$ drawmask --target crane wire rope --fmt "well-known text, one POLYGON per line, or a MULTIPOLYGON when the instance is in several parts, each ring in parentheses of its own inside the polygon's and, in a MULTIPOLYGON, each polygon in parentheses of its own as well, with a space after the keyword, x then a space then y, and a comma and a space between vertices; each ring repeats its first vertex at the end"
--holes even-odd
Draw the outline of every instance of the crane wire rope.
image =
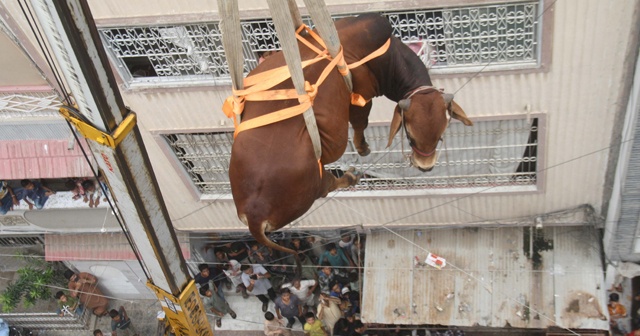
MULTIPOLYGON (((464 87, 474 78, 478 75, 489 65, 495 60, 495 56, 478 72, 475 74, 457 90, 454 92, 456 93, 462 89, 464 87)), ((97 180, 97 174, 94 169, 90 162, 86 153, 83 148, 83 154, 84 154, 87 161, 91 167, 93 174, 94 172, 94 176, 97 180)), ((101 184, 101 188, 102 188, 105 195, 109 201, 109 204, 113 211, 114 208, 113 205, 110 200, 104 187, 101 184)), ((428 211, 440 206, 447 204, 448 203, 443 203, 443 204, 420 211, 415 213, 411 215, 410 216, 426 211, 428 211)), ((307 215, 311 213, 321 207, 338 193, 341 191, 338 191, 329 199, 309 213, 307 215)), ((56 67, 54 73, 56 77, 56 80, 61 87, 63 87, 61 82, 60 82, 58 78, 59 74, 57 70, 57 68, 56 67)), ((545 9, 541 15, 554 4, 557 0, 555 0, 545 9)), ((382 227, 392 232, 394 232, 386 227, 390 223, 384 223, 382 227)), ((70 97, 65 93, 64 93, 66 101, 70 103, 70 97)), ((393 222, 409 217, 409 216, 405 216, 405 217, 398 218, 393 221, 393 222)), ((74 136, 76 137, 76 141, 80 142, 77 136, 74 131, 74 136)), ((300 220, 304 219, 304 217, 303 217, 294 224, 290 225, 292 226, 300 222, 300 220)), ((40 45, 40 46, 42 50, 42 45, 41 45, 39 40, 36 36, 36 39, 40 45)), ((455 200, 456 201, 465 197, 461 197, 455 200)), ((483 191, 493 188, 494 187, 491 187, 484 190, 483 191)), ((140 260, 136 252, 136 255, 139 261, 141 261, 140 260)), ((118 221, 120 225, 121 223, 118 217, 118 221)), ((47 56, 47 61, 49 64, 49 60, 47 56)), ((121 224, 121 228, 126 232, 122 226, 121 224)), ((21 7, 22 9, 22 3, 21 5, 20 3, 21 7)), ((23 12, 24 14, 24 10, 23 8, 23 12)), ((31 27, 31 23, 29 23, 30 25, 31 27)), ((32 29, 33 31, 33 26, 32 29)), ((478 193, 473 193, 476 194, 478 193)), ((129 236, 128 239, 129 241, 129 236)), ((144 266, 143 269, 144 271, 144 266)))
MULTIPOLYGON (((26 5, 27 11, 25 11, 23 4, 24 0, 20 0, 19 3, 21 9, 38 44, 38 45, 54 75, 56 81, 63 92, 59 93, 63 95, 66 103, 65 108, 71 111, 77 117, 83 120, 87 119, 73 106, 72 100, 62 80, 62 76, 51 55, 51 52, 45 43, 42 34, 36 22, 35 18, 28 5, 26 5)), ((98 173, 92 163, 86 150, 82 144, 77 133, 74 129, 68 119, 66 122, 76 142, 81 150, 86 161, 95 179, 102 191, 120 227, 122 232, 130 245, 139 264, 146 278, 150 280, 150 276, 143 263, 137 249, 124 225, 122 218, 112 201, 108 191, 104 185, 99 182, 98 173)))
MULTIPOLYGON (((303 217, 296 219, 296 221, 288 225, 287 229, 290 229, 296 226, 304 219, 317 210, 325 205, 331 200, 339 194, 342 190, 337 190, 321 204, 315 208, 311 211, 306 213, 303 217)), ((468 84, 472 80, 485 70, 493 61, 497 59, 497 55, 494 55, 487 63, 472 76, 460 87, 454 92, 454 94, 458 92, 468 84)), ((536 21, 540 19, 558 0, 553 0, 549 5, 544 8, 540 14, 536 17, 536 21)), ((392 148, 391 148, 378 158, 374 163, 370 164, 370 167, 374 165, 391 152, 392 148)), ((397 143, 403 143, 404 141, 401 137, 401 140, 397 143)), ((494 187, 488 188, 490 189, 494 187)))
MULTIPOLYGON (((330 197, 326 198, 324 202, 309 212, 305 213, 303 217, 297 219, 292 223, 288 225, 287 229, 293 228, 300 223, 303 219, 307 217, 312 213, 323 206, 334 197, 339 194, 343 190, 336 190, 330 197)), ((495 55, 487 63, 472 76, 460 87, 454 91, 454 94, 458 92, 468 84, 472 80, 485 70, 493 61, 497 59, 497 55, 495 55)), ((225 196, 229 195, 229 192, 220 195, 209 204, 205 205, 186 214, 174 220, 178 221, 190 216, 212 205, 217 201, 225 196)), ((403 142, 402 138, 401 141, 397 142, 394 146, 384 152, 377 160, 372 163, 368 163, 371 167, 377 163, 392 151, 398 144, 403 142)), ((544 8, 544 9, 536 18, 538 21, 558 0, 554 0, 553 2, 544 8)), ((367 172, 369 170, 364 170, 363 174, 367 172)))

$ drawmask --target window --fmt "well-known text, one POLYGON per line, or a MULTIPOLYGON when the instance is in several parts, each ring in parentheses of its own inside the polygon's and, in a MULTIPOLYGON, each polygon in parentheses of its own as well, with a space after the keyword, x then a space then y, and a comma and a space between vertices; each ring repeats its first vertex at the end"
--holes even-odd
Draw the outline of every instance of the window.
POLYGON ((42 92, 6 92, 0 93, 0 112, 4 118, 17 117, 24 117, 35 116, 39 117, 44 116, 59 116, 58 110, 62 105, 56 93, 51 91, 44 91, 42 92))
POLYGON ((522 3, 452 8, 438 10, 420 10, 401 12, 385 12, 394 29, 394 34, 416 51, 426 65, 434 69, 449 69, 457 72, 466 68, 470 70, 490 63, 494 67, 506 64, 529 67, 538 65, 540 48, 539 25, 539 2, 534 1, 522 3))
POLYGON ((218 133, 197 133, 175 134, 162 135, 172 150, 199 192, 204 195, 221 195, 230 194, 231 191, 229 182, 228 171, 233 140, 233 132, 222 132, 218 133))
POLYGON ((224 56, 221 34, 217 24, 208 24, 115 28, 100 30, 103 41, 107 47, 107 51, 116 59, 121 73, 128 82, 142 82, 147 81, 151 78, 177 78, 181 80, 204 80, 230 77, 224 56))
POLYGON ((389 151, 383 149, 387 144, 388 125, 369 127, 365 132, 373 153, 366 157, 360 157, 351 142, 342 158, 327 168, 339 173, 351 166, 365 173, 360 183, 351 189, 355 191, 400 190, 428 189, 432 190, 453 189, 463 192, 462 188, 479 188, 510 186, 531 186, 537 183, 537 157, 538 117, 528 121, 524 118, 492 121, 475 121, 473 127, 467 127, 458 122, 452 122, 447 130, 439 147, 438 162, 431 172, 424 173, 411 166, 408 159, 411 150, 407 140, 403 137, 403 143, 399 143, 400 135, 396 136, 389 151))
POLYGON ((254 62, 255 57, 260 55, 265 52, 281 49, 281 47, 276 35, 276 31, 274 23, 270 20, 256 20, 244 22, 241 23, 243 36, 246 36, 248 43, 245 44, 244 50, 245 62, 248 69, 253 69, 258 64, 256 59, 254 62))
MULTIPOLYGON (((388 18, 394 29, 394 34, 416 51, 426 65, 439 72, 455 72, 474 71, 489 64, 491 69, 535 68, 540 62, 540 39, 539 0, 512 4, 487 5, 440 9, 381 12, 388 18)), ((191 84, 199 82, 229 84, 230 78, 223 49, 221 32, 217 22, 182 25, 147 26, 115 28, 103 28, 99 30, 107 51, 115 62, 126 83, 153 83, 186 82, 191 84)), ((246 74, 258 64, 258 57, 262 52, 280 48, 273 23, 270 19, 242 21, 243 49, 245 62, 244 69, 246 74)), ((341 14, 333 19, 349 15, 341 14)))
MULTIPOLYGON (((410 148, 405 136, 402 144, 398 143, 401 136, 397 135, 390 150, 385 149, 388 135, 388 125, 370 126, 365 132, 372 151, 369 156, 359 157, 350 139, 346 153, 336 162, 324 167, 339 176, 351 166, 364 173, 360 183, 350 189, 355 195, 370 196, 365 192, 384 191, 430 190, 436 193, 467 193, 473 188, 535 186, 538 179, 537 151, 539 132, 540 116, 529 119, 523 118, 483 121, 475 121, 473 127, 466 127, 460 122, 452 122, 444 137, 444 143, 440 145, 438 163, 431 172, 423 173, 410 165, 406 155, 410 153, 410 148)), ((226 133, 201 133, 164 135, 167 142, 199 191, 204 195, 221 196, 230 193, 228 171, 233 134, 226 133)))
MULTIPOLYGON (((0 118, 2 118, 0 125, 0 141, 43 140, 66 140, 71 138, 72 134, 65 120, 61 118, 58 109, 63 106, 56 93, 51 91, 32 91, 30 92, 10 92, 0 93, 0 118)), ((15 159, 19 159, 21 156, 9 151, 0 155, 4 159, 8 160, 15 159)), ((29 146, 25 144, 24 150, 26 151, 29 146)), ((30 160, 34 154, 30 153, 30 160)), ((5 176, 6 179, 12 176, 5 176)))

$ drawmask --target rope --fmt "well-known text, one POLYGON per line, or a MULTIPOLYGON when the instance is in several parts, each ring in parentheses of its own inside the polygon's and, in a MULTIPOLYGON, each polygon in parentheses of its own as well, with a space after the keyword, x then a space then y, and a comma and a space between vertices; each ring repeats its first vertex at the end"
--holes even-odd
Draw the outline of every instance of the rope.
MULTIPOLYGON (((307 96, 305 81, 302 68, 300 65, 302 62, 295 33, 291 26, 291 22, 289 10, 289 4, 278 0, 267 0, 272 15, 274 24, 281 44, 288 69, 296 91, 299 96, 307 96)), ((321 141, 317 124, 311 103, 302 114, 306 124, 313 147, 316 160, 320 161, 322 154, 321 141)))
MULTIPOLYGON (((62 90, 59 94, 63 95, 62 100, 67 103, 65 108, 74 113, 81 119, 87 119, 77 109, 72 106, 72 100, 63 80, 60 71, 53 60, 51 52, 45 43, 43 35, 35 18, 33 13, 28 5, 23 5, 23 1, 18 2, 25 17, 42 53, 51 69, 57 83, 62 90)), ((134 253, 139 264, 148 280, 150 277, 142 261, 138 251, 130 236, 129 232, 125 229, 123 221, 119 213, 112 202, 110 197, 103 185, 99 182, 97 170, 93 165, 86 150, 82 144, 77 133, 74 130, 70 122, 66 122, 75 140, 82 152, 86 162, 87 162, 96 181, 102 190, 115 217, 122 231, 134 253)))
MULTIPOLYGON (((306 8, 307 8, 314 22, 319 34, 325 42, 328 51, 332 58, 337 58, 341 51, 341 46, 335 25, 328 11, 324 0, 304 0, 306 8)), ((353 91, 352 77, 348 67, 343 59, 337 66, 339 72, 343 75, 343 79, 349 90, 349 93, 353 91)))
MULTIPOLYGON (((238 122, 237 116, 243 113, 245 101, 260 101, 298 99, 302 105, 308 101, 312 102, 318 88, 337 64, 343 60, 343 51, 339 53, 337 58, 332 58, 327 55, 327 51, 321 51, 297 34, 298 39, 318 54, 315 58, 301 62, 302 69, 325 59, 331 59, 331 62, 327 65, 316 83, 312 85, 305 81, 305 93, 301 95, 293 89, 267 90, 291 77, 286 67, 280 67, 252 75, 244 79, 245 90, 233 90, 233 95, 225 100, 222 110, 227 117, 233 119, 235 127, 234 137, 243 130, 263 126, 301 114, 305 110, 300 107, 293 107, 288 111, 284 113, 280 111, 272 112, 273 116, 265 115, 243 122, 238 122), (243 126, 248 121, 251 125, 243 126), (260 122, 252 121, 261 118, 260 122)), ((350 70, 372 59, 380 56, 388 50, 390 43, 390 38, 386 43, 363 59, 347 66, 350 70)), ((368 101, 358 94, 352 93, 351 98, 351 105, 364 106, 368 101)), ((324 45, 320 37, 305 26, 299 28, 298 32, 304 30, 311 36, 317 40, 319 44, 324 45)))
POLYGON ((240 21, 238 4, 236 0, 226 0, 224 1, 218 1, 218 8, 221 18, 220 25, 223 32, 222 36, 226 59, 228 64, 234 90, 242 90, 244 87, 243 78, 244 58, 242 50, 242 38, 240 28, 241 26, 240 21))

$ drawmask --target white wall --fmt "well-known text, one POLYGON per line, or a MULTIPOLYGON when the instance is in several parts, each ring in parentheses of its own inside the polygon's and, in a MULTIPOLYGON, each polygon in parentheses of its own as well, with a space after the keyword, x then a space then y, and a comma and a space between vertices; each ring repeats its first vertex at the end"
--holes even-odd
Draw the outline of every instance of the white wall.
POLYGON ((119 299, 157 299, 155 295, 146 285, 146 279, 140 266, 136 260, 129 260, 127 261, 68 261, 67 263, 72 264, 79 272, 88 272, 94 275, 99 279, 98 286, 106 296, 119 299))

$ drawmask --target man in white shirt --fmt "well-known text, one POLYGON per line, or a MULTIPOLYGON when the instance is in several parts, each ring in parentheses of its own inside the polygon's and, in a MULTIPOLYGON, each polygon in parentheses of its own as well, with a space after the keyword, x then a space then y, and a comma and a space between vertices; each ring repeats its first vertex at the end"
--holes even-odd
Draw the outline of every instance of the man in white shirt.
POLYGON ((302 304, 306 306, 305 309, 309 309, 306 307, 315 307, 315 298, 314 291, 317 286, 317 280, 302 280, 298 278, 294 278, 291 283, 286 283, 281 286, 281 288, 289 288, 292 294, 298 298, 302 304))
POLYGON ((267 312, 269 300, 273 301, 277 298, 270 282, 271 275, 262 265, 258 264, 251 265, 243 264, 240 269, 243 273, 241 277, 243 283, 246 287, 248 293, 256 296, 263 304, 262 308, 263 312, 267 312))
POLYGON ((237 261, 232 259, 228 261, 228 263, 223 267, 223 271, 232 283, 233 287, 236 289, 236 293, 241 291, 244 299, 247 299, 248 297, 247 291, 245 285, 243 284, 242 277, 243 272, 241 270, 241 264, 237 261))

